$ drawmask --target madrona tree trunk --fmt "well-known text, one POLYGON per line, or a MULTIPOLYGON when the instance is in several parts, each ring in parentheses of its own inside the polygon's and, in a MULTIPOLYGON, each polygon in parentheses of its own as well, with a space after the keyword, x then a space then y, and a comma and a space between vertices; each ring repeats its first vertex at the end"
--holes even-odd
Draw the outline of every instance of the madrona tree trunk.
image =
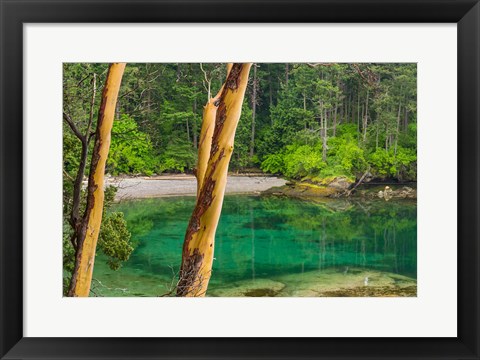
MULTIPOLYGON (((220 99, 226 84, 223 84, 220 90, 214 98, 210 98, 210 81, 208 84, 208 94, 209 98, 207 103, 204 107, 202 123, 200 135, 200 140, 198 146, 198 155, 196 175, 197 179, 197 197, 199 196, 207 168, 210 155, 213 134, 215 127, 216 114, 220 99)), ((232 64, 227 64, 227 80, 232 67, 232 64)))
POLYGON ((227 79, 219 94, 208 102, 205 107, 199 145, 199 153, 197 171, 198 190, 196 204, 186 232, 182 255, 182 262, 177 290, 177 296, 204 296, 208 286, 213 262, 214 240, 222 206, 227 178, 228 168, 234 145, 234 138, 241 111, 247 85, 251 63, 236 63, 229 66, 227 79))
POLYGON ((86 208, 83 216, 81 225, 78 230, 75 264, 68 295, 77 297, 85 297, 89 295, 94 265, 96 247, 103 213, 104 195, 104 181, 105 167, 110 145, 111 131, 115 115, 119 90, 126 63, 112 63, 109 68, 104 89, 102 95, 101 103, 99 111, 95 137, 95 142, 92 155, 87 190, 87 197, 86 208))

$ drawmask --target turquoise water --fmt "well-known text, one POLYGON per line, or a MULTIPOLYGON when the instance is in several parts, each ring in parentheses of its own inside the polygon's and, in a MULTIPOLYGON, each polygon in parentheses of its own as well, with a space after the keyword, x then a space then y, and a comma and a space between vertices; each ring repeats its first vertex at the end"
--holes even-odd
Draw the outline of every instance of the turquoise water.
MULTIPOLYGON (((416 286, 417 256, 416 203, 403 201, 387 202, 382 200, 366 201, 324 200, 319 201, 294 199, 281 197, 241 196, 226 196, 216 237, 214 266, 208 292, 209 296, 241 296, 249 293, 271 296, 312 296, 313 286, 318 293, 320 284, 327 290, 335 290, 355 286, 368 286, 405 283, 416 286)), ((100 254, 96 260, 93 285, 96 292, 105 296, 159 296, 169 291, 174 283, 181 259, 181 252, 184 235, 195 201, 194 197, 172 197, 166 198, 127 201, 115 205, 113 210, 124 212, 133 240, 137 245, 129 261, 118 271, 109 270, 100 254)))

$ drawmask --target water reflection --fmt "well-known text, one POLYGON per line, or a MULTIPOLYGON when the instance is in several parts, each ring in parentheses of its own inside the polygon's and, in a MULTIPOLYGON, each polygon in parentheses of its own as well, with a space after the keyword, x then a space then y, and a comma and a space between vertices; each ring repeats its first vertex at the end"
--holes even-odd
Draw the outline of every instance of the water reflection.
MULTIPOLYGON (((298 274, 293 280, 301 282, 302 274, 321 271, 333 272, 343 275, 350 275, 363 269, 387 272, 416 278, 416 205, 412 202, 395 202, 373 201, 367 202, 341 201, 307 201, 286 198, 247 196, 226 196, 216 237, 215 258, 210 289, 220 288, 239 281, 268 279, 277 280, 283 277, 298 274)), ((181 250, 184 234, 194 203, 194 198, 182 197, 131 201, 116 205, 117 209, 124 211, 133 239, 138 245, 131 258, 120 271, 114 273, 101 264, 99 257, 95 269, 95 276, 103 281, 134 282, 136 287, 147 294, 153 290, 143 286, 142 282, 150 283, 160 282, 164 284, 171 281, 173 269, 178 269, 181 258, 181 250)))

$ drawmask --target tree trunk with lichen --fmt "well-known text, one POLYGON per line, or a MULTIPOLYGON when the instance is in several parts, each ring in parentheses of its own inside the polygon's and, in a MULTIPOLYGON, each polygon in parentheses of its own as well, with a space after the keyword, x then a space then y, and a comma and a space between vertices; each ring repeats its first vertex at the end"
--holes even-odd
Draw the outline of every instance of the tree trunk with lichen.
POLYGON ((87 190, 87 198, 86 207, 81 224, 78 230, 74 271, 72 275, 68 296, 79 297, 85 297, 89 296, 94 264, 96 248, 103 214, 104 194, 104 178, 106 162, 110 146, 111 132, 115 115, 119 90, 126 63, 112 63, 109 68, 102 96, 95 136, 95 142, 92 155, 87 190))
POLYGON ((228 72, 227 79, 217 96, 209 100, 204 109, 202 127, 200 137, 197 171, 197 201, 186 232, 182 255, 182 262, 177 290, 177 296, 185 296, 194 297, 205 296, 210 278, 213 261, 214 245, 214 240, 223 202, 224 194, 226 185, 228 168, 234 145, 234 138, 241 111, 247 85, 251 63, 236 63, 228 66, 228 72))

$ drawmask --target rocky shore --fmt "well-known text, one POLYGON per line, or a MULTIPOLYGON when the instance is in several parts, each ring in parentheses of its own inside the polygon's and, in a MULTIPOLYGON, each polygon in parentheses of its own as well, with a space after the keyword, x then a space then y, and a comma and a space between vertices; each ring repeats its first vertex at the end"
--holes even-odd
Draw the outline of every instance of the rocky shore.
POLYGON ((416 199, 417 195, 416 184, 377 184, 373 185, 369 184, 363 184, 354 189, 355 185, 351 180, 344 177, 336 177, 322 183, 314 183, 310 181, 292 182, 288 182, 282 186, 273 187, 264 191, 263 194, 268 195, 286 196, 303 198, 322 197, 334 198, 351 197, 371 199, 382 199, 386 201, 394 199, 416 199))
MULTIPOLYGON (((399 183, 382 183, 374 184, 368 183, 362 184, 357 187, 355 183, 346 177, 335 177, 317 182, 308 180, 302 181, 288 181, 278 177, 255 174, 249 175, 242 175, 230 174, 227 181, 226 194, 256 194, 305 198, 349 198, 382 199, 386 201, 398 199, 417 199, 416 183, 405 184, 399 183)), ((143 176, 135 177, 107 177, 105 185, 117 187, 116 201, 124 200, 170 196, 195 196, 197 183, 193 175, 176 174, 150 177, 143 176)))

